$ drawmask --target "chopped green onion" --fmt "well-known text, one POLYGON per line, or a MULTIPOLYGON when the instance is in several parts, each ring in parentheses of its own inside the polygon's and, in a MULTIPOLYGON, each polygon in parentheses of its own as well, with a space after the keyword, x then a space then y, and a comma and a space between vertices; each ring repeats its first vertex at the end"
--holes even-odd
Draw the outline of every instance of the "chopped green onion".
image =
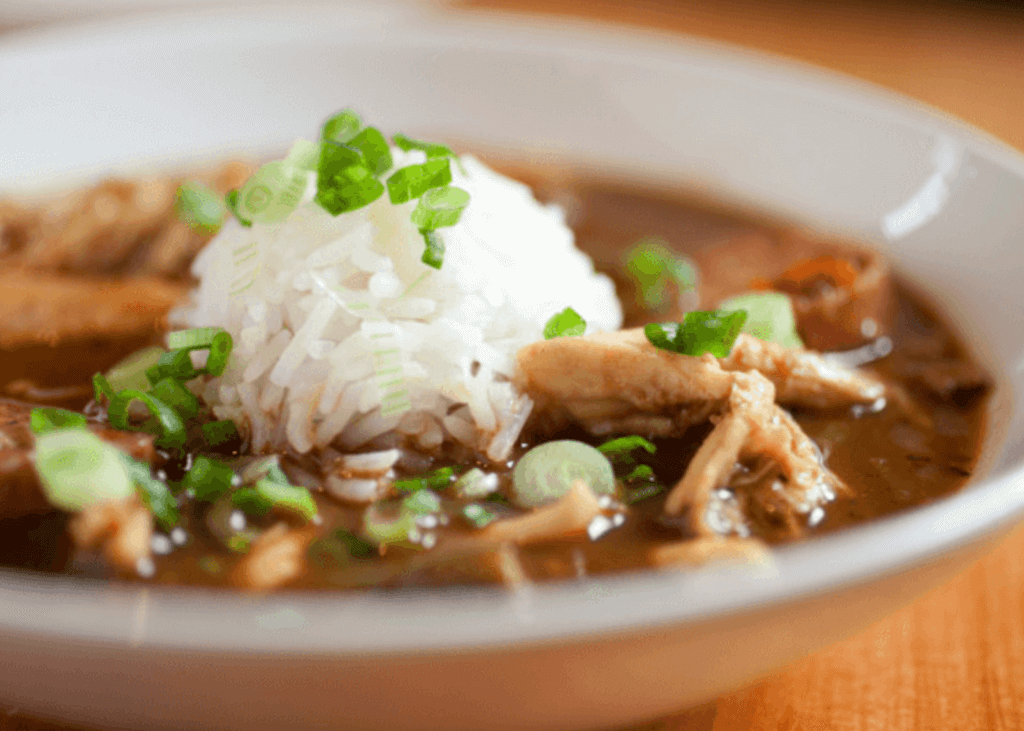
POLYGON ((197 398, 177 380, 170 378, 164 378, 151 389, 150 394, 164 403, 174 408, 182 416, 186 419, 196 416, 199 411, 199 403, 197 398))
POLYGON ((348 142, 357 135, 362 125, 359 115, 352 111, 346 109, 332 116, 324 123, 321 133, 321 139, 343 144, 348 142))
POLYGON ((374 127, 367 127, 360 132, 347 143, 351 147, 357 149, 361 152, 367 166, 374 175, 378 176, 386 172, 392 167, 393 161, 388 143, 379 130, 374 127))
POLYGON ((415 491, 412 495, 404 499, 402 505, 403 509, 421 515, 431 514, 440 512, 441 508, 441 502, 439 497, 435 493, 428 489, 415 491))
POLYGON ((414 492, 427 489, 442 489, 446 487, 455 480, 455 470, 451 467, 445 467, 418 477, 394 481, 394 489, 400 492, 414 492))
POLYGON ((164 402, 150 394, 135 390, 126 389, 120 392, 108 405, 108 416, 112 425, 119 429, 127 430, 132 428, 129 421, 129 406, 136 401, 141 402, 156 419, 158 425, 156 445, 164 447, 179 448, 185 444, 186 432, 184 424, 177 412, 164 402))
POLYGON ((394 518, 387 518, 381 515, 378 508, 375 504, 368 507, 363 516, 363 533, 372 540, 380 544, 392 544, 409 542, 419 537, 419 530, 416 524, 417 514, 402 509, 394 518))
POLYGON ((316 201, 331 214, 336 216, 346 212, 360 208, 378 199, 384 193, 384 186, 367 166, 362 154, 358 151, 332 141, 326 141, 322 144, 318 175, 316 201))
POLYGON ((161 355, 156 364, 145 371, 148 380, 154 385, 165 378, 171 378, 181 381, 188 381, 200 374, 193 365, 189 350, 172 350, 161 355))
POLYGON ((399 204, 420 197, 427 191, 431 189, 449 185, 452 179, 449 159, 444 158, 431 160, 419 165, 413 165, 402 168, 391 175, 387 180, 387 187, 390 200, 392 204, 399 204))
POLYGON ((195 500, 202 502, 212 502, 229 491, 232 487, 236 477, 234 471, 225 463, 202 456, 195 459, 190 470, 186 473, 181 483, 181 489, 191 490, 195 500))
POLYGON ((625 503, 632 505, 656 496, 665 491, 665 486, 657 483, 652 483, 628 491, 625 497, 625 503))
POLYGON ((283 221, 295 210, 304 195, 308 182, 306 171, 289 166, 281 161, 274 161, 264 165, 248 179, 239 191, 237 203, 241 215, 253 222, 270 224, 283 221))
POLYGON ((605 494, 614 495, 616 490, 614 472, 611 464, 604 454, 587 444, 571 440, 560 440, 544 443, 532 448, 521 457, 513 471, 513 490, 514 502, 521 507, 536 507, 556 501, 568 492, 576 481, 581 480, 597 495, 605 494))
POLYGON ((62 429, 40 435, 35 440, 34 461, 46 499, 55 507, 72 512, 77 512, 92 504, 105 501, 126 499, 133 494, 132 481, 119 451, 85 429, 62 429))
POLYGON ((658 348, 683 355, 694 356, 710 353, 717 357, 727 357, 747 317, 746 312, 741 310, 733 312, 687 312, 683 323, 652 323, 645 326, 644 331, 649 341, 658 348))
POLYGON ((279 458, 276 454, 251 463, 242 473, 241 478, 243 484, 250 484, 264 478, 284 484, 289 484, 288 477, 280 467, 279 458))
POLYGON ((140 350, 133 353, 118 363, 106 373, 106 378, 112 390, 117 391, 125 389, 145 390, 151 386, 146 376, 146 370, 158 363, 160 358, 166 351, 162 347, 152 346, 140 350))
POLYGON ((598 450, 613 460, 626 455, 636 449, 641 448, 651 454, 656 453, 656 447, 649 441, 637 435, 631 435, 610 440, 598 446, 598 450))
POLYGON ((447 146, 443 144, 421 141, 410 138, 403 134, 395 134, 392 139, 396 146, 405 151, 417 150, 425 152, 428 159, 433 158, 450 157, 454 157, 454 152, 447 146))
POLYGON ((93 377, 94 398, 98 403, 105 397, 109 404, 116 396, 116 393, 102 373, 96 373, 93 377))
POLYGON ((645 309, 660 310, 669 304, 666 297, 666 283, 673 281, 681 292, 693 289, 696 285, 696 268, 689 259, 673 254, 661 239, 650 238, 641 241, 631 249, 626 258, 626 267, 638 284, 641 304, 645 309))
POLYGON ((479 468, 473 467, 456 480, 454 487, 457 495, 462 498, 476 498, 488 496, 496 491, 498 482, 496 474, 489 476, 479 468))
POLYGON ((37 435, 57 430, 71 428, 84 428, 87 424, 87 418, 80 413, 58 408, 43 407, 33 409, 30 414, 30 429, 37 435))
POLYGON ((422 232, 456 225, 470 200, 470 194, 461 188, 450 186, 445 186, 428 190, 422 194, 416 207, 410 217, 411 222, 422 232))
POLYGON ((239 222, 242 226, 248 228, 252 226, 252 221, 242 215, 240 211, 239 198, 239 191, 236 189, 228 191, 225 195, 224 202, 225 206, 239 222))
POLYGON ((209 352, 204 371, 208 374, 216 377, 222 375, 233 348, 233 338, 227 331, 221 331, 214 336, 209 347, 209 352))
POLYGON ((748 317, 741 331, 768 342, 773 342, 788 348, 803 348, 804 344, 797 333, 796 322, 791 300, 787 294, 776 292, 761 292, 745 294, 728 299, 719 305, 719 311, 745 311, 748 317))
POLYGON ((445 251, 445 245, 443 240, 435 231, 420 231, 425 241, 425 248, 421 258, 422 263, 439 270, 442 268, 445 251))
POLYGON ((249 514, 260 515, 265 514, 275 507, 290 511, 307 520, 313 519, 319 512, 315 501, 307 488, 264 478, 257 481, 254 487, 239 490, 232 494, 232 503, 249 514))
POLYGON ((167 337, 168 348, 172 350, 193 350, 209 348, 215 336, 224 331, 221 327, 198 327, 169 333, 167 337))
POLYGON ((320 145, 301 138, 295 140, 291 148, 284 161, 286 166, 307 172, 315 172, 318 167, 320 155, 320 145))
POLYGON ((321 568, 327 570, 343 568, 353 559, 364 559, 377 554, 377 547, 345 529, 337 529, 329 535, 313 543, 309 550, 310 559, 321 568))
POLYGON ((649 479, 654 476, 653 468, 645 464, 640 464, 635 467, 625 479, 626 482, 632 482, 649 479))
POLYGON ((232 420, 223 420, 207 423, 202 425, 201 430, 205 440, 210 446, 215 447, 237 441, 240 437, 237 427, 232 420))
POLYGON ((480 529, 497 519, 497 515, 482 505, 476 503, 472 503, 462 508, 462 516, 475 528, 480 529))
POLYGON ((144 503, 164 530, 168 530, 181 522, 176 499, 164 481, 152 477, 150 465, 138 461, 125 454, 120 453, 127 471, 144 503))
POLYGON ((551 339, 556 337, 577 336, 583 335, 586 329, 586 321, 574 310, 568 306, 566 309, 552 316, 545 325, 543 333, 545 339, 551 339))
POLYGON ((178 217, 191 228, 204 234, 213 234, 218 231, 223 222, 226 210, 220 195, 204 184, 196 182, 184 182, 177 190, 175 201, 175 211, 178 217))

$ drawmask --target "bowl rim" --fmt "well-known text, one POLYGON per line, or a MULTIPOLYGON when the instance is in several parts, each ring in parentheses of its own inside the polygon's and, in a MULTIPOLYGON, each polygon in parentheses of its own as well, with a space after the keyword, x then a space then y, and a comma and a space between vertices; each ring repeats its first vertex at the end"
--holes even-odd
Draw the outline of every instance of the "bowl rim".
MULTIPOLYGON (((722 567, 696 573, 644 572, 538 586, 512 593, 499 589, 373 591, 359 594, 293 591, 251 596, 228 590, 136 586, 0 570, 0 634, 195 651, 270 654, 375 654, 462 650, 579 640, 697 623, 813 597, 908 570, 997 533, 1024 514, 1024 464, 1019 463, 935 503, 775 551, 775 569, 769 573, 748 567, 722 567)), ((554 40, 567 52, 658 64, 701 63, 718 73, 785 85, 827 103, 893 119, 922 131, 947 133, 1024 179, 1024 156, 992 136, 938 110, 888 90, 801 62, 715 41, 588 20, 501 15, 499 28, 492 14, 403 6, 401 18, 389 6, 377 19, 390 29, 442 39, 467 33, 477 48, 546 48, 554 40)), ((182 34, 198 41, 231 20, 234 32, 252 39, 268 27, 311 28, 320 34, 347 27, 346 8, 314 3, 147 12, 12 33, 0 48, 0 61, 26 56, 85 52, 130 27, 135 43, 182 34)))

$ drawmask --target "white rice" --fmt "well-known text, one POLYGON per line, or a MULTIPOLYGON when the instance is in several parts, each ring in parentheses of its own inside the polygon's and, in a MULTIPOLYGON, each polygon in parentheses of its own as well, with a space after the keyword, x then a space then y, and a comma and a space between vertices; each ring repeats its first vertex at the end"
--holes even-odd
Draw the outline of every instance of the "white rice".
MULTIPOLYGON (((539 204, 526 186, 501 176, 468 155, 452 166, 453 184, 470 192, 471 200, 458 225, 438 231, 447 248, 440 272, 421 263, 424 240, 408 219, 417 201, 393 206, 386 195, 362 209, 334 217, 314 203, 315 177, 311 175, 305 199, 284 223, 244 228, 232 219, 194 262, 193 271, 200 281, 189 307, 176 313, 177 325, 224 327, 236 344, 224 374, 201 387, 218 418, 232 418, 248 432, 255 452, 291 449, 301 453, 330 445, 351 452, 392 431, 430 451, 448 438, 477 449, 495 461, 505 460, 529 415, 532 403, 511 385, 516 350, 541 338, 545 322, 569 305, 587 319, 588 331, 615 330, 621 325, 621 311, 610 279, 594 272, 591 260, 576 248, 561 208, 539 204)), ((423 162, 423 153, 393 150, 396 167, 423 162)))

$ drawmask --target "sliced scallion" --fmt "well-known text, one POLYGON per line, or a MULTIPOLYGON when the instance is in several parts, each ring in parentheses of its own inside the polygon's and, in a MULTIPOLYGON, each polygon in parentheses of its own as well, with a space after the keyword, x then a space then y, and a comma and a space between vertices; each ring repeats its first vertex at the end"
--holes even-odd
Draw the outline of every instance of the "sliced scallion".
POLYGON ((195 417, 199 411, 199 403, 197 398, 177 380, 170 378, 164 378, 151 388, 150 394, 157 399, 173 408, 185 419, 195 417))
POLYGON ((683 323, 653 323, 646 325, 644 329, 647 339, 658 348, 683 355, 698 356, 709 353, 717 357, 727 357, 746 320, 746 311, 741 310, 733 312, 714 311, 710 312, 697 311, 686 313, 683 323))
POLYGON ((226 213, 225 205, 219 194, 204 184, 197 182, 184 182, 177 190, 175 200, 175 211, 179 218, 191 228, 205 234, 213 234, 217 232, 222 224, 226 213))
POLYGON ((244 216, 240 211, 239 200, 239 192, 236 188, 225 193, 224 202, 225 206, 239 222, 242 226, 248 228, 252 226, 252 221, 244 216))
POLYGON ((451 467, 444 467, 417 477, 394 481, 394 489, 400 492, 414 492, 427 489, 443 489, 452 483, 455 479, 455 470, 451 467))
POLYGON ((295 140, 291 148, 284 161, 286 166, 309 172, 317 170, 319 164, 320 150, 320 145, 301 138, 295 140))
POLYGON ((402 507, 404 509, 420 515, 432 514, 440 512, 441 508, 441 502, 439 497, 435 493, 428 489, 423 489, 415 492, 411 495, 403 500, 402 507))
POLYGON ((248 179, 239 191, 237 202, 240 214, 252 222, 269 224, 283 221, 295 210, 304 195, 308 182, 308 178, 304 170, 285 165, 283 161, 274 161, 264 165, 248 179))
POLYGON ((666 286, 673 281, 681 292, 696 287, 696 268, 688 258, 673 253, 661 239, 649 238, 638 242, 629 252, 626 257, 626 267, 637 283, 642 307, 652 310, 658 310, 667 306, 666 286))
POLYGON ((336 216, 348 211, 355 210, 371 203, 383 195, 384 186, 373 174, 359 151, 326 139, 321 147, 321 155, 318 170, 316 201, 331 214, 336 216))
POLYGON ((225 331, 220 327, 198 327, 185 330, 172 332, 167 335, 168 348, 172 350, 184 349, 189 350, 208 348, 217 334, 225 331))
POLYGON ((200 456, 195 458, 191 467, 180 484, 183 490, 191 490, 195 500, 202 502, 212 502, 231 490, 235 479, 235 473, 227 464, 204 456, 200 456))
POLYGON ((374 175, 378 176, 388 171, 392 166, 393 162, 390 148, 385 138, 376 127, 366 127, 346 144, 360 151, 367 166, 374 175))
POLYGON ((747 319, 741 331, 768 342, 773 342, 788 348, 804 348, 803 343, 797 332, 796 320, 791 301, 788 295, 778 292, 759 292, 735 296, 719 304, 719 309, 723 311, 746 311, 747 319))
POLYGON ((392 517, 382 515, 378 506, 375 504, 368 507, 363 516, 363 534, 378 544, 392 544, 408 542, 419 535, 419 530, 416 524, 417 515, 413 512, 402 510, 392 517))
POLYGON ((445 158, 431 160, 419 165, 411 165, 400 169, 387 178, 387 186, 389 197, 392 204, 398 204, 418 198, 431 189, 449 185, 452 179, 449 160, 445 158))
POLYGON ((648 480, 654 477, 653 468, 645 464, 640 464, 635 467, 625 479, 626 482, 634 482, 642 480, 648 480))
POLYGON ((100 373, 95 373, 93 379, 94 399, 98 402, 105 399, 109 402, 116 398, 116 393, 104 375, 100 373))
POLYGON ((571 306, 552 316, 545 325, 543 333, 545 339, 551 339, 557 337, 579 336, 583 335, 586 329, 586 322, 571 306))
POLYGON ((513 471, 513 492, 514 502, 521 507, 536 507, 556 501, 568 492, 576 481, 582 480, 596 495, 616 493, 614 470, 607 457, 590 445, 572 440, 559 440, 541 444, 532 448, 521 457, 513 471))
POLYGON ((461 188, 446 185, 442 187, 428 190, 422 194, 416 207, 410 217, 411 222, 422 231, 432 231, 437 229, 456 225, 470 200, 470 194, 461 188))
POLYGON ((164 530, 169 530, 180 522, 180 516, 176 499, 169 489, 166 483, 153 477, 149 465, 138 461, 123 453, 119 453, 124 463, 126 469, 144 503, 164 530))
POLYGON ((613 460, 629 453, 636 449, 642 449, 651 454, 657 453, 655 445, 642 437, 637 435, 631 435, 629 436, 621 437, 607 441, 598 446, 597 449, 608 457, 613 460))
POLYGON ((216 447, 236 441, 241 437, 234 422, 230 420, 223 420, 207 423, 202 425, 201 430, 208 445, 216 447))
POLYGON ((292 512, 307 520, 313 519, 319 512, 315 501, 307 488, 264 478, 256 482, 255 486, 238 490, 232 496, 233 504, 248 513, 261 516, 274 507, 292 512))
POLYGON ((454 152, 446 145, 412 139, 403 134, 395 134, 392 139, 396 146, 405 151, 417 150, 425 152, 428 159, 446 157, 454 157, 454 152))
POLYGON ((38 435, 57 430, 72 428, 84 428, 88 424, 85 416, 79 413, 59 408, 42 407, 33 409, 30 414, 30 427, 33 433, 38 435))
POLYGON ((472 503, 463 507, 462 511, 462 516, 474 527, 478 529, 483 528, 492 522, 497 519, 497 515, 492 511, 488 509, 484 506, 476 503, 472 503))
POLYGON ((208 374, 216 377, 222 375, 233 348, 233 339, 229 332, 221 331, 214 336, 209 346, 209 352, 204 371, 208 374))
POLYGON ((327 119, 322 127, 321 134, 321 139, 343 144, 348 142, 357 135, 362 125, 361 117, 353 111, 347 109, 341 111, 327 119))
POLYGON ((442 268, 445 251, 445 245, 441 236, 434 231, 421 231, 425 244, 424 252, 421 257, 422 263, 439 270, 442 268))
POLYGON ((94 503, 112 500, 124 500, 133 494, 132 480, 119 451, 85 429, 63 429, 42 434, 36 438, 34 453, 35 468, 48 501, 56 507, 72 512, 77 512, 94 503))
POLYGON ((148 380, 154 385, 165 378, 171 378, 181 381, 188 381, 200 374, 193 365, 189 350, 172 350, 161 355, 156 364, 145 371, 148 380))
POLYGON ((140 350, 133 353, 118 363, 106 373, 106 378, 112 390, 117 391, 128 389, 143 390, 149 388, 150 384, 146 376, 146 370, 157 364, 165 352, 164 348, 157 346, 151 346, 140 350))
POLYGON ((119 429, 128 430, 132 428, 129 418, 129 409, 132 402, 140 401, 156 419, 156 427, 154 431, 157 435, 156 445, 164 447, 179 448, 185 444, 186 434, 184 423, 174 408, 150 394, 135 390, 126 389, 117 394, 108 407, 108 416, 112 425, 119 429))

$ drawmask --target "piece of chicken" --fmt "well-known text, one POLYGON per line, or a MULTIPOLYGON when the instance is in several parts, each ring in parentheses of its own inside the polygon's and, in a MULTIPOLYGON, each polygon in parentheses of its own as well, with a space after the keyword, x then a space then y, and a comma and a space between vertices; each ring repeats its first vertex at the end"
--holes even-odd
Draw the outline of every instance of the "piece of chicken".
POLYGON ((713 535, 706 513, 713 491, 727 483, 737 461, 761 455, 775 462, 788 482, 788 490, 798 492, 801 500, 789 501, 810 510, 848 488, 824 466, 816 446, 777 402, 809 408, 832 408, 877 402, 885 393, 884 385, 870 376, 827 363, 813 352, 787 349, 741 333, 728 357, 720 359, 708 354, 696 358, 660 350, 648 341, 642 328, 609 334, 559 338, 534 343, 518 351, 516 385, 537 402, 537 408, 563 420, 576 421, 595 434, 637 432, 658 436, 680 435, 687 427, 711 419, 718 422, 665 502, 665 512, 675 515, 689 507, 690 523, 699 535, 713 535))

